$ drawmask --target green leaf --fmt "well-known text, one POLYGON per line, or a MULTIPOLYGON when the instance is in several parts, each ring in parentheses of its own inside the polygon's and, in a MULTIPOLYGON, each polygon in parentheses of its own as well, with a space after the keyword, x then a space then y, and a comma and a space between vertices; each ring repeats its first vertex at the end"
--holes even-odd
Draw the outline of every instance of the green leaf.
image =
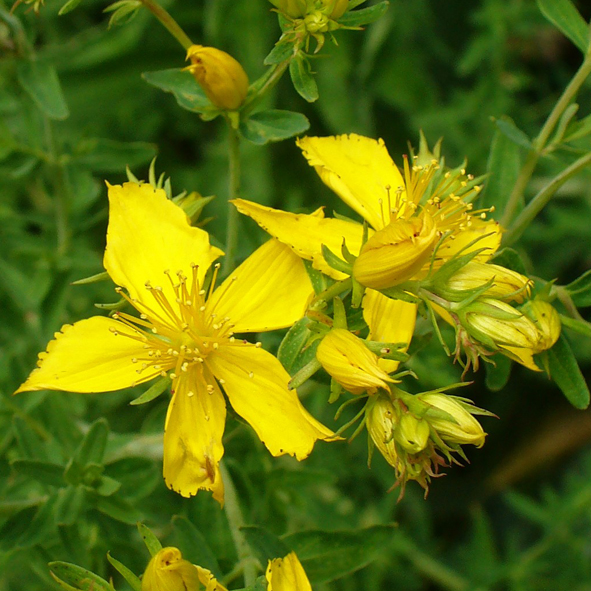
POLYGON ((211 103, 191 73, 182 69, 170 69, 143 73, 142 76, 149 84, 158 88, 166 92, 171 92, 175 97, 179 105, 183 108, 190 111, 201 113, 212 109, 211 103))
POLYGON ((389 1, 383 1, 363 9, 347 12, 338 19, 338 23, 347 27, 359 27, 374 22, 383 16, 387 10, 389 5, 389 1))
POLYGON ((591 306, 591 270, 586 272, 574 281, 563 287, 569 294, 574 304, 578 307, 584 307, 591 306))
POLYGON ((18 547, 18 541, 27 531, 31 524, 37 511, 37 507, 28 507, 11 516, 0 528, 0 551, 5 552, 11 551, 18 547))
POLYGON ((489 363, 484 364, 486 369, 486 387, 491 391, 496 392, 502 390, 508 382, 510 375, 512 364, 512 362, 509 358, 502 355, 495 355, 493 360, 495 364, 489 363))
POLYGON ((589 27, 571 0, 537 0, 538 7, 546 19, 554 25, 581 50, 582 54, 586 54, 589 44, 589 27))
POLYGON ((494 256, 492 257, 490 262, 517 272, 523 275, 528 275, 526 267, 520 254, 515 250, 509 247, 506 247, 496 252, 494 256))
POLYGON ((15 416, 12 422, 13 428, 21 453, 28 459, 37 459, 44 460, 48 459, 45 444, 25 419, 15 416))
POLYGON ((141 405, 149 402, 153 400, 162 394, 167 389, 171 382, 170 378, 166 376, 156 381, 151 387, 138 397, 129 403, 131 405, 141 405))
POLYGON ((331 286, 335 281, 329 277, 313 267, 312 262, 304 259, 302 261, 304 265, 314 289, 315 294, 317 295, 331 286))
POLYGON ((331 532, 316 530, 299 532, 283 537, 285 544, 295 551, 301 561, 310 580, 314 584, 318 584, 332 581, 363 568, 382 553, 392 539, 395 530, 393 526, 375 526, 361 530, 331 532))
POLYGON ((278 350, 277 357, 288 373, 290 373, 300 353, 311 334, 309 328, 310 320, 304 317, 299 320, 291 327, 281 343, 278 350))
POLYGON ((25 530, 15 543, 14 547, 25 548, 31 547, 42 543, 51 538, 55 535, 55 513, 54 508, 58 497, 55 495, 49 497, 44 504, 39 506, 34 518, 25 522, 25 530))
POLYGON ((21 474, 28 476, 44 484, 60 487, 65 485, 64 476, 64 466, 59 465, 54 463, 36 460, 21 459, 11 462, 11 467, 21 474))
POLYGON ((104 475, 99 478, 97 483, 94 488, 97 493, 102 496, 110 496, 116 493, 121 487, 121 483, 113 478, 104 475))
POLYGON ((174 516, 172 522, 178 542, 178 546, 183 548, 183 556, 192 563, 208 569, 213 573, 216 578, 221 578, 222 573, 216 557, 203 535, 196 526, 183 516, 174 516))
POLYGON ((516 144, 529 150, 532 150, 532 145, 528 136, 521 130, 514 123, 509 117, 504 116, 494 121, 499 131, 505 135, 510 140, 516 144))
POLYGON ((12 153, 13 150, 17 147, 17 143, 7 125, 0 119, 0 160, 2 160, 12 153))
POLYGON ((77 522, 85 502, 85 490, 83 486, 79 485, 71 485, 66 488, 61 489, 58 494, 55 512, 55 520, 58 525, 72 525, 77 522))
POLYGON ((151 556, 153 556, 159 552, 162 548, 162 545, 158 539, 147 526, 140 522, 137 525, 138 530, 151 556))
POLYGON ((290 552, 292 548, 273 533, 261 527, 255 526, 249 526, 241 528, 251 548, 254 550, 262 564, 266 565, 268 560, 286 556, 290 552))
POLYGON ((319 97, 317 85, 312 75, 310 65, 307 59, 303 56, 299 54, 290 62, 289 69, 291 79, 295 89, 302 98, 309 102, 315 102, 319 97))
POLYGON ((110 563, 124 578, 134 591, 142 591, 142 584, 140 578, 135 575, 132 571, 123 564, 111 556, 110 553, 107 553, 107 558, 110 563))
POLYGON ((75 457, 76 461, 83 466, 90 464, 94 464, 101 465, 103 458, 109 433, 109 427, 106 419, 102 418, 95 421, 90 427, 79 447, 76 452, 75 457))
POLYGON ((492 141, 487 167, 488 176, 483 194, 482 201, 484 207, 495 207, 496 211, 502 213, 505 209, 510 194, 514 186, 520 171, 520 150, 516 144, 497 128, 492 141))
POLYGON ((591 339, 591 323, 581 319, 581 320, 569 317, 561 314, 560 317, 562 325, 591 339))
POLYGON ((303 114, 284 110, 270 110, 258 112, 252 115, 246 120, 241 122, 240 127, 241 134, 248 140, 257 145, 263 145, 269 142, 280 141, 294 136, 304 132, 309 128, 310 124, 308 120, 303 114))
POLYGON ((118 521, 132 525, 137 523, 142 518, 142 514, 127 501, 119 497, 110 497, 98 496, 96 500, 96 508, 101 512, 118 521))
POLYGON ((50 562, 48 565, 52 574, 58 583, 62 582, 71 587, 63 586, 64 589, 72 589, 87 591, 115 591, 111 584, 92 572, 82 568, 76 565, 64 562, 50 562))
POLYGON ((280 63, 284 61, 290 57, 293 53, 294 49, 293 44, 289 42, 280 42, 275 45, 271 51, 267 56, 264 61, 264 65, 272 65, 280 63))
POLYGON ((156 145, 145 142, 123 142, 100 138, 92 138, 80 143, 72 157, 74 162, 96 172, 119 172, 127 166, 132 168, 148 162, 156 156, 156 145))
POLYGON ((29 61, 21 61, 17 67, 17 77, 19 82, 35 103, 50 119, 59 120, 66 119, 69 115, 69 110, 64 97, 56 70, 51 64, 34 60, 29 61))
POLYGON ((548 359, 550 376, 560 388, 567 399, 573 406, 579 409, 586 409, 590 401, 590 392, 570 346, 565 336, 561 334, 558 340, 553 347, 546 352, 548 359))

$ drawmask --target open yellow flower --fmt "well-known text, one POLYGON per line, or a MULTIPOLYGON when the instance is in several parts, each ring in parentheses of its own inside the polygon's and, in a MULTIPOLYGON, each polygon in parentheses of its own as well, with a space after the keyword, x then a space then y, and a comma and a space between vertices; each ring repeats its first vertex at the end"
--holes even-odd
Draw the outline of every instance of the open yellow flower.
MULTIPOLYGON (((352 254, 358 257, 353 269, 355 277, 368 288, 382 289, 409 279, 422 278, 427 271, 434 247, 442 236, 446 236, 438 248, 435 267, 439 266, 461 251, 465 254, 476 249, 485 249, 474 260, 484 263, 496 251, 500 242, 500 230, 497 222, 485 220, 486 212, 474 212, 470 201, 478 191, 467 175, 444 176, 435 187, 430 185, 439 164, 434 163, 429 166, 410 166, 406 160, 403 176, 392 160, 382 141, 352 134, 330 137, 306 137, 297 141, 299 146, 324 183, 369 224, 369 240, 362 249, 363 225, 357 222, 324 217, 322 208, 309 215, 288 213, 241 199, 233 201, 238 210, 254 219, 267 232, 289 246, 301 257, 311 261, 315 268, 337 280, 346 276, 329 266, 322 255, 322 244, 338 254, 344 241, 352 254)), ((393 300, 372 289, 368 289, 363 301, 364 317, 370 328, 370 339, 385 342, 411 342, 416 316, 416 305, 405 302, 393 300)), ((380 359, 380 365, 393 372, 398 362, 380 359)))
POLYGON ((210 245, 207 232, 191 226, 186 215, 160 191, 145 184, 128 183, 109 187, 110 211, 104 265, 114 282, 128 291, 118 290, 139 313, 139 318, 119 311, 113 318, 93 317, 62 328, 39 357, 38 366, 16 392, 48 389, 87 393, 124 389, 167 374, 172 381, 172 397, 166 419, 164 441, 164 479, 169 487, 185 497, 196 494, 199 489, 211 490, 218 501, 223 503, 223 484, 218 466, 223 454, 222 437, 225 425, 226 407, 220 384, 236 412, 250 423, 273 456, 289 453, 302 460, 310 453, 316 440, 331 438, 332 432, 314 419, 301 404, 296 393, 288 389, 289 376, 274 355, 232 334, 266 331, 288 326, 301 317, 313 290, 301 261, 285 246, 274 239, 261 246, 214 291, 215 275, 208 293, 201 288, 209 267, 223 252, 210 245))

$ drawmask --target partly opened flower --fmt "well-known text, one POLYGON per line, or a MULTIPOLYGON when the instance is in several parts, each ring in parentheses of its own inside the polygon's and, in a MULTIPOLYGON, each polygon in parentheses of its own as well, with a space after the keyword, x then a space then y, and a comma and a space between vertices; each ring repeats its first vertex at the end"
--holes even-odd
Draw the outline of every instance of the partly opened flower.
POLYGON ((313 591, 307 576, 295 552, 292 552, 283 558, 274 559, 269 561, 266 573, 266 577, 268 584, 267 591, 313 591))
POLYGON ((85 393, 111 391, 130 387, 167 374, 172 381, 172 397, 166 419, 164 442, 164 479, 169 487, 187 497, 202 489, 212 490, 215 498, 223 503, 223 485, 218 464, 223 454, 222 438, 227 408, 220 384, 236 412, 249 422, 273 455, 290 454, 302 460, 310 453, 316 440, 331 438, 332 432, 314 419, 302 406, 295 392, 288 390, 289 376, 274 355, 232 334, 265 331, 291 325, 304 314, 312 288, 301 261, 285 246, 273 239, 258 249, 214 291, 215 275, 208 293, 201 288, 209 267, 223 252, 210 245, 207 232, 191 226, 184 212, 165 197, 165 192, 144 184, 129 183, 109 187, 110 213, 104 264, 114 282, 127 290, 128 296, 119 291, 139 313, 139 318, 119 311, 113 318, 95 317, 63 327, 39 358, 38 366, 16 392, 49 389, 85 393))

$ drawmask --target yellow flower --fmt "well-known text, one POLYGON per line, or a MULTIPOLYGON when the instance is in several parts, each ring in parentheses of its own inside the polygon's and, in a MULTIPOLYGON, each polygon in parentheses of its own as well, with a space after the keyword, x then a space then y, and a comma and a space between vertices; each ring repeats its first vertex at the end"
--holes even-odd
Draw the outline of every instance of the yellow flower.
POLYGON ((312 587, 302 566, 294 551, 283 558, 274 559, 269 561, 266 573, 266 577, 268 584, 268 591, 312 591, 312 587))
POLYGON ((391 378, 379 365, 379 358, 363 344, 363 341, 345 329, 333 329, 323 338, 316 352, 316 357, 324 368, 340 385, 353 394, 360 394, 366 391, 370 394, 375 393, 378 388, 388 389, 388 382, 392 382, 391 378))
POLYGON ((206 47, 199 45, 193 45, 188 49, 187 58, 193 64, 186 69, 192 73, 213 105, 221 109, 230 110, 237 110, 245 100, 249 85, 248 77, 241 64, 226 52, 212 47, 206 47))
POLYGON ((295 392, 288 390, 289 375, 274 356, 254 344, 234 337, 233 333, 261 332, 289 326, 303 315, 313 290, 301 261, 286 247, 274 239, 261 246, 214 291, 215 274, 208 293, 201 288, 209 267, 223 252, 210 245, 207 232, 191 226, 185 213, 167 198, 164 191, 145 184, 126 183, 122 186, 109 186, 110 211, 104 265, 114 282, 128 291, 118 290, 139 313, 139 318, 120 311, 113 318, 93 317, 62 328, 39 357, 38 366, 16 392, 50 389, 86 393, 111 391, 131 387, 167 374, 172 381, 172 397, 166 418, 164 440, 164 478, 168 486, 185 497, 196 494, 199 489, 211 490, 218 501, 223 503, 223 485, 219 468, 226 411, 221 385, 235 411, 250 423, 273 456, 289 453, 302 460, 310 453, 316 440, 330 438, 333 434, 305 411, 295 392))
POLYGON ((151 559, 142 578, 142 591, 199 591, 204 586, 206 591, 227 591, 225 587, 217 582, 209 570, 199 567, 182 558, 181 552, 176 547, 166 547, 157 552, 151 559))
POLYGON ((423 450, 427 445, 429 439, 430 431, 429 423, 423 419, 415 417, 412 413, 408 412, 401 415, 397 426, 394 432, 394 435, 399 444, 408 452, 413 453, 417 453, 423 450))

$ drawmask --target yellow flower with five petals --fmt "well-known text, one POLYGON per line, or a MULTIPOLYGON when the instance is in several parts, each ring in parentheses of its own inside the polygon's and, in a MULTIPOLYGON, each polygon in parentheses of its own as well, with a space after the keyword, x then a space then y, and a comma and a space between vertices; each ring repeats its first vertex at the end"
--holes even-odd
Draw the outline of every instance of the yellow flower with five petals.
POLYGON ((295 392, 288 389, 289 376, 274 355, 232 334, 266 331, 289 326, 303 315, 313 290, 301 261, 289 248, 272 239, 256 251, 214 291, 215 273, 207 293, 202 287, 207 271, 222 251, 210 245, 207 232, 191 226, 185 213, 167 198, 164 191, 145 184, 126 183, 122 186, 109 186, 110 211, 104 266, 122 294, 139 313, 139 318, 120 311, 111 318, 95 316, 63 327, 39 357, 38 366, 16 392, 50 389, 84 393, 115 391, 168 375, 172 382, 172 397, 165 422, 163 475, 168 486, 183 496, 195 495, 199 489, 211 490, 218 501, 223 504, 223 483, 218 465, 224 453, 222 442, 226 413, 223 390, 237 413, 248 421, 273 455, 290 454, 302 460, 310 453, 317 439, 330 439, 334 434, 311 416, 301 404, 295 392))

